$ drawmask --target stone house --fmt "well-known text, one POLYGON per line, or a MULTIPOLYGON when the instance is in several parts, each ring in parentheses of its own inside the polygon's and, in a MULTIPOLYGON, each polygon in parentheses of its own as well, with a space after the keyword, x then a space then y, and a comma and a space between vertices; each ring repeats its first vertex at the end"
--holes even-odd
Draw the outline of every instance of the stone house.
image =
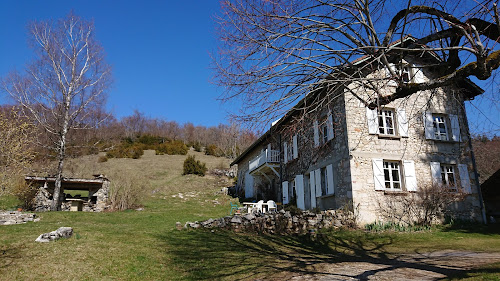
MULTIPOLYGON (((61 185, 60 202, 61 200, 61 210, 66 211, 79 211, 100 212, 109 208, 109 192, 110 182, 104 175, 94 175, 94 179, 63 178, 61 185), (77 194, 73 196, 71 191, 76 191, 72 193, 83 193, 84 195, 77 194)), ((55 177, 26 176, 25 180, 29 185, 34 187, 37 191, 34 200, 34 211, 49 211, 51 206, 55 184, 55 177)))
MULTIPOLYGON (((445 185, 449 187, 449 192, 463 194, 460 200, 452 201, 448 215, 481 221, 482 201, 472 157, 469 131, 464 102, 483 91, 468 79, 459 85, 420 92, 403 99, 396 100, 378 109, 369 109, 358 97, 367 98, 375 95, 374 91, 354 82, 346 86, 311 92, 238 157, 230 165, 238 165, 238 180, 236 188, 242 198, 271 199, 284 204, 293 203, 302 209, 340 209, 347 208, 356 212, 359 223, 369 223, 388 218, 386 214, 406 207, 391 202, 403 202, 400 198, 407 198, 430 186, 445 185)), ((407 76, 405 82, 422 82, 433 77, 432 70, 419 68, 419 59, 433 59, 432 54, 426 53, 417 58, 405 57, 402 65, 393 67, 407 76)), ((387 92, 394 91, 396 82, 382 79, 377 91, 387 92)), ((370 77, 387 75, 385 69, 365 74, 370 77)), ((361 59, 354 63, 363 63, 361 59)))

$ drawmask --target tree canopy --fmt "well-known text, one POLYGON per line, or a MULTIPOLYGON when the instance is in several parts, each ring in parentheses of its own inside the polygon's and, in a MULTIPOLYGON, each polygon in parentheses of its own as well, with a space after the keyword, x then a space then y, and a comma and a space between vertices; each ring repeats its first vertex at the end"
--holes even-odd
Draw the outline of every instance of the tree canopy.
MULTIPOLYGON (((292 0, 284 1, 222 0, 222 14, 218 18, 218 35, 222 44, 214 57, 215 82, 226 89, 222 100, 241 99, 245 107, 235 116, 244 121, 268 123, 279 117, 299 100, 314 90, 325 89, 331 94, 353 82, 373 90, 392 81, 396 82, 395 90, 389 95, 376 94, 368 98, 358 97, 369 108, 385 105, 396 99, 404 98, 418 91, 453 85, 461 85, 471 77, 481 80, 491 80, 500 65, 500 50, 497 45, 500 34, 499 13, 495 1, 440 1, 416 0, 400 1, 370 0, 292 0), (432 79, 416 83, 407 83, 402 68, 407 57, 418 58, 419 68, 432 71, 432 79), (378 70, 389 72, 385 77, 371 77, 366 74, 378 70)), ((474 91, 467 94, 470 99, 481 91, 474 91)))

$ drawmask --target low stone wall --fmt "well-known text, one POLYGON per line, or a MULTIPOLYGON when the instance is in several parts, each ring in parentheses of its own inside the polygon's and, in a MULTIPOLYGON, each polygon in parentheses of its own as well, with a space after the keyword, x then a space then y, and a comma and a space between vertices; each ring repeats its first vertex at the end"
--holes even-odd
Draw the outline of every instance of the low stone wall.
POLYGON ((211 219, 200 222, 186 222, 184 229, 213 228, 217 228, 231 230, 238 232, 254 232, 266 234, 283 234, 287 235, 296 234, 304 234, 314 230, 325 228, 336 228, 344 226, 348 226, 352 224, 349 214, 345 214, 339 210, 333 210, 323 211, 317 214, 307 211, 293 215, 288 211, 281 210, 280 212, 244 214, 231 216, 215 219, 211 219))
POLYGON ((34 213, 24 213, 17 211, 0 211, 0 225, 9 225, 25 223, 29 221, 37 221, 39 220, 34 213))

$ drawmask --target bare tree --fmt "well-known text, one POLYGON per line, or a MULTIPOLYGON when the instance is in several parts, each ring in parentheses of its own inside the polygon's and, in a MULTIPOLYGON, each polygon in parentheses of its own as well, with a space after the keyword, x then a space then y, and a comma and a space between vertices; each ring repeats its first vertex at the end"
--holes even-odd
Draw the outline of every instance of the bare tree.
POLYGON ((93 108, 103 106, 111 80, 111 67, 105 62, 103 48, 95 38, 94 24, 71 13, 66 18, 55 21, 36 21, 29 24, 29 33, 32 37, 32 47, 36 55, 36 59, 28 65, 24 73, 12 72, 2 83, 3 89, 16 101, 21 105, 25 114, 33 119, 37 126, 43 127, 50 137, 52 149, 56 152, 58 165, 52 204, 51 209, 57 211, 60 207, 61 183, 63 176, 63 172, 68 136, 71 131, 94 126, 96 120, 90 116, 93 108))
POLYGON ((242 99, 244 107, 236 117, 243 121, 267 123, 279 117, 300 99, 312 92, 326 89, 329 94, 337 94, 354 82, 362 87, 372 89, 375 93, 367 97, 357 97, 364 105, 374 108, 423 90, 464 83, 464 78, 473 77, 482 80, 490 79, 500 65, 500 51, 497 44, 500 33, 500 18, 495 0, 471 1, 445 1, 413 0, 392 2, 387 0, 294 0, 284 1, 222 0, 222 13, 218 18, 218 34, 221 45, 214 58, 215 82, 227 90, 221 100, 242 99), (408 84, 402 68, 403 58, 419 57, 419 69, 430 70, 434 75, 429 81, 408 84), (376 91, 391 80, 396 82, 395 90, 388 95, 376 91), (376 70, 388 72, 385 77, 368 76, 376 70))

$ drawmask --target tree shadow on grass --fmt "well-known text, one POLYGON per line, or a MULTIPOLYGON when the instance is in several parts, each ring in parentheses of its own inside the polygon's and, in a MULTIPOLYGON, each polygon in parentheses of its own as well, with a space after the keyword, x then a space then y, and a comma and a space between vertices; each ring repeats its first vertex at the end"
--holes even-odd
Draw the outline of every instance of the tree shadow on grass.
POLYGON ((16 261, 20 261, 23 258, 21 252, 20 248, 18 247, 8 246, 10 247, 4 246, 0 246, 0 270, 4 270, 4 269, 8 268, 16 263, 16 261))
POLYGON ((379 272, 401 268, 410 268, 438 273, 447 276, 453 276, 461 273, 463 269, 459 267, 437 265, 434 263, 416 259, 408 259, 388 253, 384 248, 394 242, 391 235, 376 236, 364 234, 360 232, 338 231, 330 231, 319 235, 313 239, 309 236, 289 236, 246 234, 218 230, 213 232, 202 230, 196 231, 173 231, 159 237, 165 248, 166 253, 169 258, 168 262, 172 264, 184 274, 182 278, 198 280, 203 279, 222 279, 235 280, 264 278, 269 279, 285 279, 298 275, 312 274, 317 275, 327 275, 342 279, 354 278, 364 280, 379 272), (334 264, 343 262, 361 262, 375 265, 359 272, 324 272, 322 264, 334 264))

